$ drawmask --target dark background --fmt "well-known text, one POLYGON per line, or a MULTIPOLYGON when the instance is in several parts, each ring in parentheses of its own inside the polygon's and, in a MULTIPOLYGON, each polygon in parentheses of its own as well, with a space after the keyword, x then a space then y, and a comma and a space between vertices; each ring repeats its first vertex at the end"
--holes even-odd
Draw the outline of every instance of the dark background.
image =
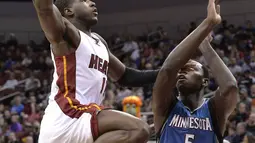
POLYGON ((0 0, 1 1, 10 1, 8 2, 13 1, 18 2, 22 2, 33 1, 31 0, 0 0))
MULTIPOLYGON (((100 13, 106 13, 104 14, 123 12, 134 11, 138 11, 151 9, 155 9, 167 7, 178 6, 188 5, 205 4, 207 3, 207 0, 92 0, 96 2, 98 8, 100 13)), ((32 0, 0 0, 0 2, 32 2, 32 0)), ((225 1, 236 1, 238 0, 223 0, 225 1)))

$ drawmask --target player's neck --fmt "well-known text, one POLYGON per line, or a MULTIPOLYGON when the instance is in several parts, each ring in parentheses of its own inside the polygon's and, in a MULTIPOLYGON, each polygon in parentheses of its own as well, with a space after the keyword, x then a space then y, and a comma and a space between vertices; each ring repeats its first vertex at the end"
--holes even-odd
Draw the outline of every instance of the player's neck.
POLYGON ((181 95, 178 97, 181 102, 182 100, 182 103, 192 111, 193 111, 202 105, 200 104, 203 104, 203 100, 204 98, 202 93, 201 92, 197 93, 188 95, 181 95))
POLYGON ((77 20, 71 20, 71 22, 75 27, 88 35, 91 35, 91 27, 86 25, 84 22, 77 20))

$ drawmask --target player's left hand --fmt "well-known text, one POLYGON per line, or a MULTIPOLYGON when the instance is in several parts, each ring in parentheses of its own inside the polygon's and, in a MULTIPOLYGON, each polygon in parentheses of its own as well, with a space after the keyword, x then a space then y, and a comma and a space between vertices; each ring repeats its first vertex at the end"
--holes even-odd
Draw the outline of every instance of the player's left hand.
POLYGON ((208 1, 207 14, 207 18, 206 18, 211 24, 216 25, 220 24, 222 19, 221 20, 220 9, 219 0, 208 0, 209 2, 208 1))

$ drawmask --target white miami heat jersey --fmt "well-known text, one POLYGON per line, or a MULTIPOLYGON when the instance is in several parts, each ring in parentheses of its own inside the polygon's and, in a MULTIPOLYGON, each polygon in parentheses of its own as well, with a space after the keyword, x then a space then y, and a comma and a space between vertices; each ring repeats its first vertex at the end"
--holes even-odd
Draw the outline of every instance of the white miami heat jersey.
POLYGON ((49 103, 46 109, 41 123, 39 139, 39 143, 53 143, 57 142, 70 143, 93 143, 92 130, 93 126, 92 117, 95 110, 101 110, 100 106, 104 96, 104 91, 106 86, 109 58, 108 51, 104 44, 99 40, 94 40, 99 38, 92 34, 93 38, 80 31, 81 40, 79 45, 75 52, 65 56, 57 56, 52 55, 55 70, 53 76, 53 80, 51 90, 51 94, 49 98, 49 103))
POLYGON ((77 110, 84 110, 85 107, 79 104, 87 105, 91 103, 95 103, 101 106, 101 103, 104 98, 104 92, 106 87, 109 58, 108 50, 105 46, 99 39, 96 35, 92 34, 91 37, 84 33, 85 32, 80 31, 81 40, 79 45, 75 52, 65 56, 61 56, 57 57, 52 54, 52 59, 54 62, 54 67, 55 69, 53 77, 53 81, 51 89, 51 94, 49 98, 49 105, 51 101, 59 103, 58 104, 64 113, 64 110, 70 110, 67 108, 74 108, 77 110))

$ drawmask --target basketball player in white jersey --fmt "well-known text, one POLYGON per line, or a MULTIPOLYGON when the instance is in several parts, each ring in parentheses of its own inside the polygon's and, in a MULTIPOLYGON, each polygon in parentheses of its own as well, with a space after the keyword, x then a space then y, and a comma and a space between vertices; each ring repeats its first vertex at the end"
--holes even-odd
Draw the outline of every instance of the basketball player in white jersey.
POLYGON ((119 111, 109 110, 102 110, 101 103, 104 97, 104 92, 108 75, 115 81, 125 86, 140 86, 146 84, 154 83, 157 75, 158 71, 139 71, 125 67, 121 62, 108 51, 107 43, 99 35, 91 32, 91 27, 97 23, 97 16, 98 14, 95 3, 90 0, 56 0, 54 5, 52 0, 33 0, 41 26, 47 38, 51 44, 52 58, 54 62, 55 71, 51 90, 51 94, 49 98, 49 104, 46 109, 41 125, 39 143, 130 143, 144 143, 148 140, 149 134, 149 130, 148 125, 139 119, 119 111))

